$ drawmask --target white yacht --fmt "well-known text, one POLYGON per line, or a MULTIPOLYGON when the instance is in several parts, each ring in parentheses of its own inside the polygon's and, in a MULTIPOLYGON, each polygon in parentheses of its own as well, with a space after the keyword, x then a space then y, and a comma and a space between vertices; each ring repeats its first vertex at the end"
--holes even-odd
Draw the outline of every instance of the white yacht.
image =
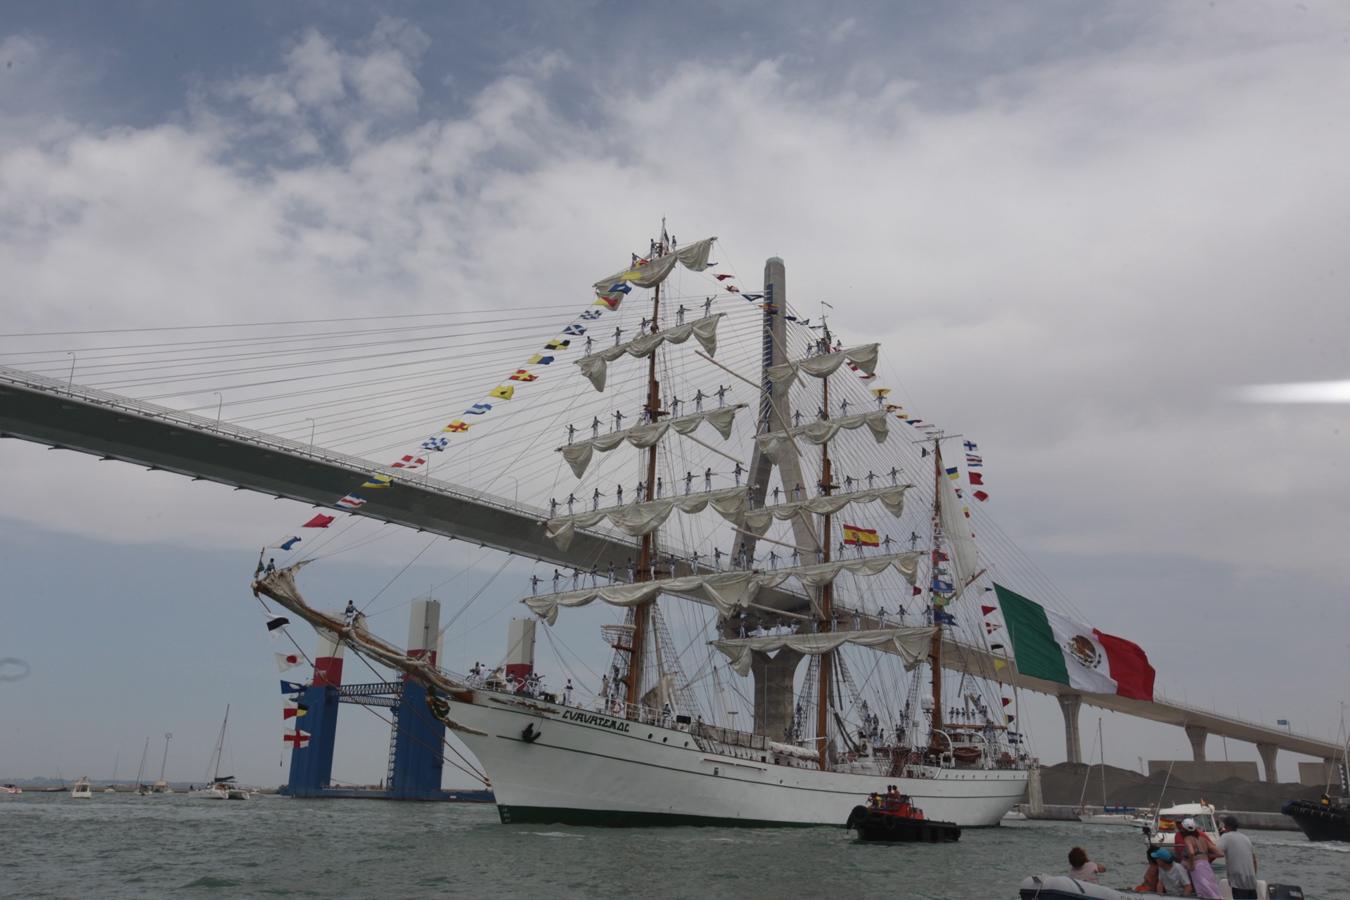
POLYGON ((71 791, 71 797, 74 799, 92 799, 92 792, 90 782, 87 777, 82 777, 76 781, 71 791))

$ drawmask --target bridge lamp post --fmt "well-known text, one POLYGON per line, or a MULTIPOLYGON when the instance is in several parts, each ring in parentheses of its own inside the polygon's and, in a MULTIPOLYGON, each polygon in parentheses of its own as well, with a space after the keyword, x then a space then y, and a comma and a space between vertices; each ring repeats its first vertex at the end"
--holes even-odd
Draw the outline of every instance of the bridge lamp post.
POLYGON ((309 444, 309 451, 311 455, 313 455, 316 425, 316 419, 311 417, 306 417, 306 420, 311 421, 311 438, 309 444))
POLYGON ((221 414, 223 403, 223 393, 218 391, 212 393, 218 397, 218 407, 216 425, 216 429, 218 432, 220 428, 221 414))
POLYGON ((519 484, 518 477, 507 475, 505 476, 514 482, 514 502, 517 506, 519 502, 518 496, 519 494, 519 484))
POLYGON ((69 378, 68 381, 68 395, 73 393, 73 377, 75 369, 77 357, 75 351, 67 351, 67 355, 71 356, 72 360, 69 378))

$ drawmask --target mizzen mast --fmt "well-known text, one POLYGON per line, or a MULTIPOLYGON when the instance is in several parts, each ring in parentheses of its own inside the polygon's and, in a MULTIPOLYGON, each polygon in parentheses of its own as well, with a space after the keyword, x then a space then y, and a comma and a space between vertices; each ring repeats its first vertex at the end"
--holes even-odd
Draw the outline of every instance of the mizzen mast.
POLYGON ((942 628, 938 618, 938 599, 934 589, 937 583, 936 575, 941 557, 938 538, 941 527, 941 503, 943 470, 941 450, 941 436, 934 437, 934 495, 932 519, 932 542, 929 589, 930 608, 934 629, 931 641, 929 659, 931 674, 931 695, 932 703, 929 746, 932 753, 941 753, 939 738, 944 726, 942 699, 942 628))
MULTIPOLYGON (((818 745, 818 763, 821 770, 826 770, 829 764, 827 739, 834 664, 834 650, 820 655, 818 667, 816 734, 818 745)), ((820 631, 825 634, 833 629, 833 581, 822 586, 820 594, 820 631)), ((820 489, 824 496, 830 495, 833 487, 829 443, 828 439, 822 444, 820 489)), ((823 515, 820 543, 822 562, 829 562, 831 558, 832 530, 832 515, 828 512, 823 515)), ((822 412, 827 421, 830 415, 829 376, 822 379, 822 412)), ((822 346, 828 350, 832 342, 828 327, 822 315, 822 346)))

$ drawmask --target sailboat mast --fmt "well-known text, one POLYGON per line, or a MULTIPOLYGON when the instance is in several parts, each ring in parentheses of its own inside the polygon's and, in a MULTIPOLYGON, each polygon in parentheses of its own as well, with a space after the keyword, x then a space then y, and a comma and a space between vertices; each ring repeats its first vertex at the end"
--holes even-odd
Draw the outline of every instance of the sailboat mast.
POLYGON ((169 745, 172 735, 171 733, 165 733, 165 742, 161 765, 161 769, 158 780, 162 782, 164 779, 167 761, 167 754, 169 745))
MULTIPOLYGON (((932 706, 930 725, 930 750, 940 751, 939 734, 944 726, 942 700, 942 628, 937 619, 937 598, 933 591, 935 580, 932 576, 940 560, 940 552, 935 539, 931 553, 929 594, 932 611, 934 629, 930 647, 931 688, 932 706)), ((940 437, 934 439, 934 474, 933 536, 937 536, 941 520, 941 502, 943 470, 940 441, 940 437)))
MULTIPOLYGON (((630 715, 641 698, 641 678, 645 660, 645 645, 651 613, 651 600, 635 606, 626 687, 627 710, 630 715)), ((653 351, 649 361, 648 388, 645 408, 648 422, 655 422, 660 414, 660 386, 656 376, 657 354, 653 351)), ((651 580, 655 549, 656 532, 652 531, 642 537, 635 581, 651 580)), ((647 461, 644 500, 654 500, 657 474, 657 446, 655 442, 647 451, 647 461)), ((662 286, 658 283, 654 288, 651 322, 654 331, 658 320, 662 286)), ((658 248, 658 254, 663 255, 668 251, 663 220, 662 236, 658 248)))
POLYGON ((223 752, 223 745, 230 707, 228 703, 227 706, 221 729, 218 736, 218 741, 215 753, 215 761, 211 781, 219 781, 219 770, 221 759, 223 752))
MULTIPOLYGON (((818 763, 821 770, 828 769, 828 749, 827 734, 833 671, 834 653, 830 651, 820 655, 818 667, 816 734, 818 747, 818 763)), ((828 582, 821 588, 820 601, 820 632, 830 632, 833 627, 833 584, 828 582)), ((820 486, 822 493, 827 496, 832 492, 832 474, 828 440, 822 443, 821 481, 820 486)), ((832 530, 832 516, 827 512, 823 517, 820 542, 822 562, 829 562, 831 558, 832 530)), ((829 377, 822 379, 822 410, 827 420, 830 414, 829 377)), ((828 348, 830 337, 827 326, 823 333, 828 348)))

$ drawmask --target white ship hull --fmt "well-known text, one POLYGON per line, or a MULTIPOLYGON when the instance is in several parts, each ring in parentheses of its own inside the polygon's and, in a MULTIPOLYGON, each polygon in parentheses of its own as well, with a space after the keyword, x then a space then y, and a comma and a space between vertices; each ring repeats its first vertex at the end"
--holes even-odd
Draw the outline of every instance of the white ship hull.
POLYGON ((620 826, 639 825, 725 825, 730 826, 843 825, 853 807, 862 804, 870 792, 884 791, 890 783, 911 796, 929 819, 953 822, 964 827, 994 826, 1022 798, 1028 776, 1022 769, 922 768, 931 777, 905 778, 836 772, 774 764, 772 753, 744 748, 710 753, 685 731, 621 719, 601 713, 476 690, 447 701, 456 732, 487 770, 503 823, 532 822, 620 826))

